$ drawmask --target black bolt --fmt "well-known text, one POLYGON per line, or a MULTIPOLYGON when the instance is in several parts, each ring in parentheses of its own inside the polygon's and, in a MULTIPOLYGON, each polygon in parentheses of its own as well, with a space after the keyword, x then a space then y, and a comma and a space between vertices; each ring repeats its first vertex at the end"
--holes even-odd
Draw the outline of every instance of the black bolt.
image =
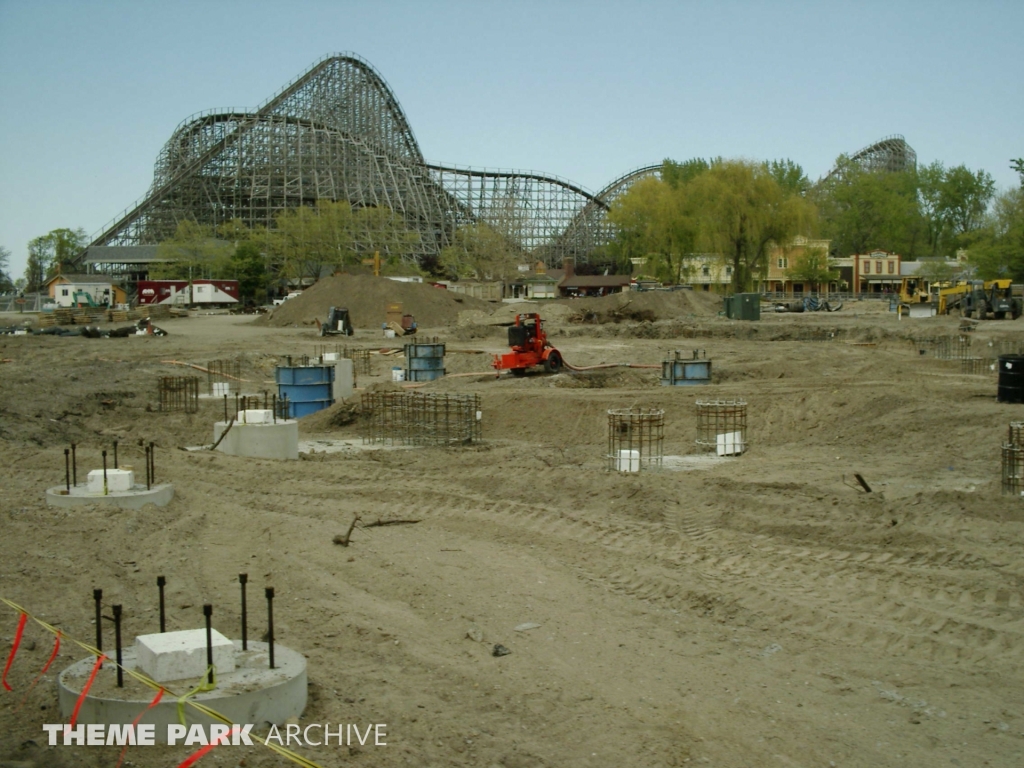
POLYGON ((241 628, 242 648, 243 652, 247 650, 247 613, 246 594, 247 574, 239 574, 239 580, 241 587, 241 628))
POLYGON ((97 650, 102 651, 102 618, 101 614, 102 596, 102 589, 93 589, 93 597, 95 602, 96 636, 96 646, 97 650))
POLYGON ((76 452, 76 444, 72 443, 71 445, 72 467, 72 477, 73 485, 77 487, 77 475, 76 452))
POLYGON ((165 633, 165 601, 164 588, 166 584, 166 580, 164 576, 157 576, 157 584, 159 592, 159 611, 160 633, 165 633))
POLYGON ((204 604, 203 611, 206 621, 207 663, 208 661, 208 682, 212 685, 214 680, 212 637, 212 629, 211 625, 212 617, 212 604, 204 604))
POLYGON ((70 449, 66 449, 64 450, 66 469, 66 488, 68 493, 70 493, 71 482, 70 469, 70 449))
POLYGON ((274 587, 266 587, 265 591, 268 607, 268 629, 269 667, 275 669, 274 656, 274 643, 273 606, 274 591, 274 587))
POLYGON ((113 451, 114 465, 114 469, 119 469, 118 456, 118 441, 115 440, 113 443, 113 451))

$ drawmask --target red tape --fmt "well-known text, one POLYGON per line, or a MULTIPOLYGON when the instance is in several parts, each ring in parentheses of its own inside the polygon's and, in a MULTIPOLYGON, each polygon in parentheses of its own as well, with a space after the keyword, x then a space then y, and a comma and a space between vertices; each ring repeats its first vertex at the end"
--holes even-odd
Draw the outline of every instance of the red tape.
POLYGON ((178 768, 189 768, 193 765, 206 754, 229 738, 238 733, 240 729, 238 725, 234 725, 228 733, 224 734, 216 739, 210 744, 201 748, 181 763, 179 764, 178 768))
POLYGON ((7 676, 16 655, 22 639, 23 633, 28 617, 27 613, 21 612, 15 635, 10 652, 5 665, 1 680, 4 688, 8 691, 13 691, 12 687, 7 683, 7 676))
POLYGON ((71 717, 70 724, 73 729, 76 723, 77 717, 81 707, 103 663, 108 658, 102 653, 97 659, 92 669, 91 673, 78 698, 71 717))
POLYGON ((31 692, 48 670, 59 653, 60 645, 60 641, 62 634, 61 630, 56 630, 55 641, 53 650, 47 662, 32 682, 26 692, 26 693, 15 712, 20 711, 27 701, 31 692))
MULTIPOLYGON (((159 703, 165 691, 162 687, 157 692, 155 696, 150 703, 133 721, 131 725, 132 732, 135 731, 139 723, 145 714, 159 703)), ((127 742, 121 752, 115 768, 119 768, 125 756, 128 746, 127 742)))

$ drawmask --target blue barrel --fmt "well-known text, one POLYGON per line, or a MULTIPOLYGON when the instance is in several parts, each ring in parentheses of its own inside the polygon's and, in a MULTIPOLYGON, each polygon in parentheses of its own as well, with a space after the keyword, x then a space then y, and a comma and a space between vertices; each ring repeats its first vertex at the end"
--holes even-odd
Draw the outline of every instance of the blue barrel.
POLYGON ((336 369, 335 364, 327 365, 295 366, 278 366, 275 370, 275 380, 278 386, 278 399, 287 399, 289 405, 288 418, 300 418, 333 405, 333 385, 336 369))
POLYGON ((661 384, 665 386, 689 386, 711 384, 711 360, 682 360, 674 359, 663 361, 661 384))
POLYGON ((444 343, 432 344, 422 344, 410 343, 405 345, 404 349, 406 361, 405 377, 406 381, 415 382, 433 381, 445 375, 444 361, 445 347, 444 343))

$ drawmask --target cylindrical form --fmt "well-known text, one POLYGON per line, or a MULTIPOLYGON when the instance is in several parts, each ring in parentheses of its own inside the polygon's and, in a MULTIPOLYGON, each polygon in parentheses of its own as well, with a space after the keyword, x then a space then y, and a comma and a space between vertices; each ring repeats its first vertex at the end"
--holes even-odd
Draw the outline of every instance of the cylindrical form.
POLYGON ((1024 422, 1018 421, 1009 423, 1008 436, 1008 442, 1012 445, 1024 447, 1024 422))
POLYGON ((336 373, 336 367, 333 363, 328 365, 278 366, 275 370, 275 381, 278 386, 278 393, 282 399, 288 401, 288 411, 283 413, 284 418, 299 418, 329 407, 334 404, 333 393, 333 384, 336 373))
POLYGON ((115 642, 117 669, 117 687, 123 688, 122 650, 121 627, 122 605, 112 605, 113 616, 115 628, 115 642))
POLYGON ((1024 495, 1024 446, 1007 443, 1002 446, 1002 458, 1001 485, 1003 494, 1018 496, 1024 495))
POLYGON ((406 362, 404 373, 404 380, 413 382, 437 380, 445 375, 444 361, 445 351, 445 344, 439 344, 410 343, 404 345, 404 351, 406 362))
POLYGON ((70 493, 71 482, 70 467, 70 449, 66 449, 64 450, 66 469, 66 488, 68 493, 70 493))
POLYGON ((608 409, 608 448, 607 453, 608 469, 621 472, 636 472, 662 466, 664 427, 664 410, 649 408, 608 409))
POLYGON ((271 669, 275 668, 274 655, 274 636, 273 613, 273 608, 274 588, 268 586, 265 590, 265 594, 267 601, 268 627, 267 638, 269 654, 269 666, 271 669))
POLYGON ((97 650, 102 651, 102 617, 101 613, 102 599, 102 589, 93 589, 93 596, 95 603, 96 644, 97 650))
POLYGON ((698 429, 696 444, 699 451, 714 453, 718 456, 730 456, 742 454, 747 448, 747 403, 741 400, 731 400, 719 401, 697 401, 698 429))
POLYGON ((212 604, 206 604, 202 607, 205 619, 207 660, 208 668, 208 683, 212 685, 214 682, 214 668, 212 642, 212 604))
POLYGON ((247 650, 247 615, 246 594, 247 574, 239 574, 239 580, 241 587, 241 629, 242 651, 247 650))
POLYGON ((157 576, 157 583, 159 595, 159 623, 160 633, 164 633, 166 631, 165 616, 165 599, 164 588, 166 584, 166 580, 164 576, 157 576))
POLYGON ((702 358, 702 350, 693 350, 691 358, 686 358, 678 349, 673 355, 662 362, 662 372, 661 385, 666 386, 686 386, 703 385, 711 383, 711 371, 712 361, 702 358))
POLYGON ((1024 355, 1015 355, 1001 355, 998 359, 998 368, 999 372, 997 396, 998 402, 1013 403, 1024 403, 1024 355))

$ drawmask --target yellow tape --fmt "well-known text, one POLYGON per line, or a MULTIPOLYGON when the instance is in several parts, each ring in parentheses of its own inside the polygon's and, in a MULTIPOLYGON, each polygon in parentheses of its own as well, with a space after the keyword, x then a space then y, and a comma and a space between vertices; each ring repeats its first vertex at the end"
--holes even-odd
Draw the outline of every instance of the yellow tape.
MULTIPOLYGON (((189 706, 210 718, 229 726, 236 725, 229 718, 210 708, 191 699, 194 694, 201 691, 204 686, 210 686, 209 682, 203 683, 191 692, 181 696, 142 673, 135 670, 122 667, 123 673, 154 690, 163 690, 166 694, 178 698, 179 716, 184 724, 182 713, 184 704, 189 706)), ((79 640, 38 618, 16 603, 0 595, 0 602, 19 613, 23 613, 45 630, 55 635, 59 633, 62 638, 76 645, 89 654, 98 657, 103 652, 89 644, 79 640)), ((303 768, 324 768, 318 764, 280 745, 269 743, 266 737, 251 733, 251 737, 271 750, 303 768)), ((108 659, 104 663, 117 666, 115 661, 108 659)))
POLYGON ((177 699, 177 707, 178 719, 182 726, 187 726, 185 715, 185 706, 189 699, 197 693, 211 691, 216 688, 216 670, 214 665, 210 665, 204 673, 202 682, 190 691, 177 699), (212 677, 214 681, 210 682, 207 678, 212 677))

